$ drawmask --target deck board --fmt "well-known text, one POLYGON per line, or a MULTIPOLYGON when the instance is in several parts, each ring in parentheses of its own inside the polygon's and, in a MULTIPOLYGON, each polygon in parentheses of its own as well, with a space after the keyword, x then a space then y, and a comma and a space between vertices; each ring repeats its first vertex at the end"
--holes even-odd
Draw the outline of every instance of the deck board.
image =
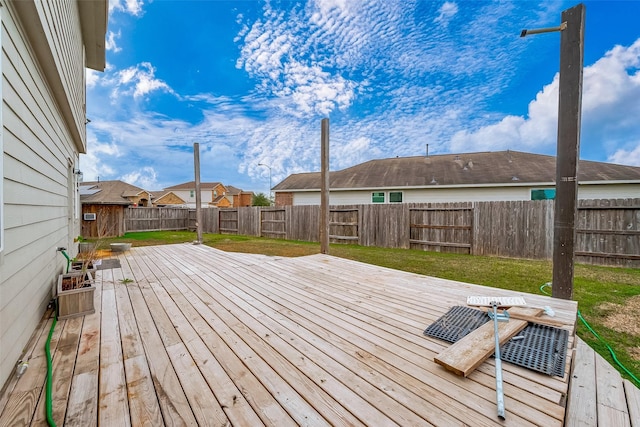
MULTIPOLYGON (((397 271, 324 255, 290 258, 227 253, 203 246, 182 244, 134 249, 118 256, 122 267, 98 272, 96 286, 96 314, 59 322, 53 339, 55 414, 58 425, 135 425, 231 425, 239 426, 338 425, 460 425, 491 426, 564 425, 592 425, 612 423, 637 427, 632 421, 640 406, 638 391, 574 335, 576 303, 524 293, 528 304, 535 307, 552 306, 561 325, 571 334, 565 378, 551 377, 503 362, 507 420, 501 421, 496 417, 494 363, 490 358, 464 379, 434 363, 433 358, 450 344, 422 335, 422 330, 454 305, 464 305, 468 295, 524 296, 519 293, 397 271), (581 419, 576 404, 594 410, 581 419), (569 404, 566 414, 564 404, 569 392, 569 404)), ((0 425, 42 425, 44 418, 44 341, 52 320, 44 318, 34 342, 29 371, 18 381, 12 380, 0 400, 0 425)))

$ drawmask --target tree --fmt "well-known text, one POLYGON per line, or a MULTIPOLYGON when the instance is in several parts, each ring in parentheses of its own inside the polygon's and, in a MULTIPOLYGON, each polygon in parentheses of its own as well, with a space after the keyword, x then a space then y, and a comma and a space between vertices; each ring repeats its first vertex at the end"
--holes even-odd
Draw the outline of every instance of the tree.
POLYGON ((254 195, 252 199, 252 205, 255 206, 270 206, 271 202, 268 196, 263 193, 254 194, 254 195))

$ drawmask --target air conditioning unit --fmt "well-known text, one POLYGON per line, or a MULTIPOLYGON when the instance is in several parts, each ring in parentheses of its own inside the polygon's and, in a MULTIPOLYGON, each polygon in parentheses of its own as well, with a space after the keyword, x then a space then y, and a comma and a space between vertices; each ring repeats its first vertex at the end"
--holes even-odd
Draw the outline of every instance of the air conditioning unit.
POLYGON ((87 221, 95 221, 96 219, 96 213, 84 213, 83 215, 83 219, 87 221))

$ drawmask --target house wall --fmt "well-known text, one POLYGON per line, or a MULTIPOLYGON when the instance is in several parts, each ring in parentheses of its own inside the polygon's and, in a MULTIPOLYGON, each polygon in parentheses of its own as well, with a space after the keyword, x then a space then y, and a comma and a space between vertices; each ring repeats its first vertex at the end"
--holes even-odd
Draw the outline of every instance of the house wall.
MULTIPOLYGON (((171 190, 174 194, 183 200, 188 205, 195 206, 196 200, 195 193, 195 189, 193 190, 171 190)), ((214 192, 210 189, 205 190, 201 188, 201 202, 204 208, 205 203, 207 206, 213 199, 212 197, 214 192)))
MULTIPOLYGON (((275 198, 275 206, 287 206, 294 205, 293 194, 292 192, 276 192, 274 196, 275 198)), ((319 201, 319 197, 318 195, 318 199, 319 201)))
POLYGON ((226 187, 220 183, 219 182, 211 191, 212 200, 213 200, 219 196, 221 196, 226 195, 227 191, 228 191, 226 187))
POLYGON ((86 204, 82 204, 81 235, 85 238, 92 239, 112 237, 118 237, 124 235, 126 231, 124 213, 126 206, 120 205, 86 204), (84 220, 84 213, 96 213, 96 220, 84 220))
POLYGON ((2 228, 4 243, 0 256, 0 387, 6 382, 52 297, 56 278, 67 262, 56 249, 61 246, 73 250, 73 238, 79 234, 79 211, 76 176, 73 172, 78 163, 78 151, 84 140, 84 56, 76 2, 3 2, 1 7, 2 83, 3 190, 2 199, 3 209, 2 228), (49 51, 50 58, 65 72, 51 78, 51 61, 42 56, 43 49, 49 51), (68 96, 52 88, 55 79, 68 91, 68 96), (34 31, 34 26, 41 26, 43 31, 34 31), (25 19, 25 9, 32 14, 25 19), (33 43, 40 40, 36 51, 33 43))
POLYGON ((150 194, 148 192, 144 192, 139 194, 136 196, 127 198, 134 204, 136 204, 141 207, 150 207, 151 205, 151 201, 150 203, 151 198, 150 194))
POLYGON ((599 184, 601 185, 585 185, 579 187, 578 195, 579 199, 616 199, 637 198, 640 194, 640 184, 609 184, 605 185, 599 184))
MULTIPOLYGON (((403 195, 403 203, 430 203, 498 201, 508 201, 531 200, 531 189, 554 188, 550 186, 520 186, 514 187, 455 188, 442 188, 385 190, 385 203, 389 203, 389 191, 401 191, 403 195)), ((612 198, 621 199, 637 197, 640 192, 640 184, 587 184, 578 186, 578 199, 607 199, 612 198)), ((335 191, 330 193, 330 205, 371 204, 372 194, 375 190, 355 190, 353 191, 335 191)), ((286 206, 287 196, 292 193, 292 205, 320 205, 320 191, 310 192, 276 193, 276 206, 286 206)))
POLYGON ((251 193, 247 193, 243 192, 241 193, 233 196, 233 207, 246 207, 251 206, 253 201, 252 198, 253 194, 251 193))
POLYGON ((185 201, 181 199, 172 192, 171 192, 164 195, 153 202, 153 206, 156 207, 159 205, 184 205, 185 201))
POLYGON ((219 201, 215 207, 221 208, 225 208, 232 207, 232 203, 230 202, 228 198, 224 197, 223 198, 219 200, 219 201))

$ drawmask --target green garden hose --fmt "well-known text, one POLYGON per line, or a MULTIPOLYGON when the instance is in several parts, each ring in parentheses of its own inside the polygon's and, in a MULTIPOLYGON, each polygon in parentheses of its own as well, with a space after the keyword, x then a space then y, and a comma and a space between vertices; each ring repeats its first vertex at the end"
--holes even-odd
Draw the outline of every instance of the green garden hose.
POLYGON ((54 317, 45 346, 45 351, 47 359, 47 366, 46 389, 46 409, 47 419, 48 425, 52 427, 56 427, 55 421, 53 420, 52 407, 52 361, 50 349, 50 345, 53 334, 57 321, 57 308, 54 300, 53 304, 54 306, 54 317))
MULTIPOLYGON (((614 351, 610 345, 593 329, 582 315, 579 309, 577 312, 578 317, 589 331, 602 343, 606 346, 614 361, 620 368, 632 378, 635 383, 640 387, 640 380, 628 369, 619 361, 614 351)), ((551 287, 551 283, 549 282, 544 284, 540 287, 540 291, 546 295, 552 295, 545 291, 544 287, 551 287)))

